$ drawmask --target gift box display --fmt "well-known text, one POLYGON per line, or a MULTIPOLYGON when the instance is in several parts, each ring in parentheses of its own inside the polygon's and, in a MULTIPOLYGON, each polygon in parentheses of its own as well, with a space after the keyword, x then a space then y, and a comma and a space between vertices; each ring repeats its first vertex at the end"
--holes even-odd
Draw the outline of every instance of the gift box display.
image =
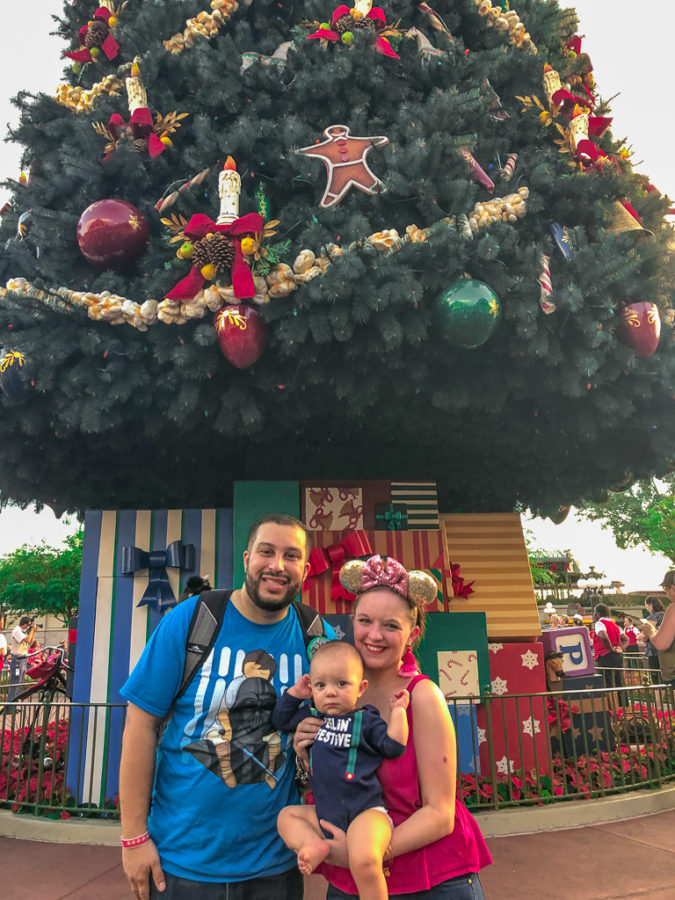
MULTIPOLYGON (((314 547, 310 556, 310 573, 303 586, 301 599, 322 614, 351 613, 353 597, 342 588, 339 582, 339 571, 343 563, 354 558, 364 558, 373 554, 392 556, 408 569, 436 570, 443 571, 445 567, 442 537, 440 531, 427 530, 417 531, 372 531, 359 530, 348 532, 322 531, 312 532, 314 547)), ((444 610, 444 600, 438 598, 429 610, 444 610)))
POLYGON ((584 676, 593 674, 595 670, 594 658, 588 629, 584 626, 575 626, 548 630, 544 630, 538 640, 543 645, 545 653, 554 652, 560 652, 563 656, 563 670, 566 676, 584 676))
POLYGON ((445 542, 447 573, 453 565, 459 565, 464 581, 473 583, 473 592, 467 597, 453 597, 451 575, 446 575, 446 597, 451 598, 450 611, 483 611, 487 617, 487 630, 490 640, 535 640, 541 632, 540 623, 520 517, 516 513, 490 514, 441 514, 440 519, 445 542))
POLYGON ((546 689, 543 649, 539 643, 491 643, 489 645, 489 660, 492 700, 478 707, 477 718, 481 767, 483 772, 491 770, 487 737, 490 733, 497 774, 509 774, 517 770, 537 769, 541 774, 548 772, 546 697, 514 697, 508 695, 545 693, 546 689))
POLYGON ((441 687, 448 700, 458 697, 478 696, 489 690, 490 672, 484 613, 465 613, 459 614, 435 612, 427 616, 426 633, 416 652, 422 671, 441 687))
MULTIPOLYGON (((119 691, 142 653, 149 636, 160 621, 163 613, 177 601, 188 578, 195 574, 208 575, 212 586, 220 588, 232 588, 233 543, 232 510, 180 510, 159 510, 88 511, 85 516, 78 627, 77 662, 73 682, 73 702, 78 703, 123 703, 119 691)), ((91 784, 105 785, 105 797, 116 794, 124 710, 112 708, 110 717, 74 715, 71 723, 68 788, 84 802, 91 784), (79 773, 89 772, 88 785, 75 783, 79 773), (77 757, 81 746, 86 747, 85 765, 77 757)))
POLYGON ((480 764, 477 717, 477 705, 470 703, 452 702, 447 705, 455 728, 456 740, 457 764, 458 770, 462 773, 469 773, 480 774, 480 764))
POLYGON ((605 687, 603 675, 600 673, 573 677, 565 676, 563 681, 562 692, 565 694, 570 691, 583 691, 586 693, 572 695, 566 699, 573 702, 580 699, 584 699, 593 695, 587 692, 602 691, 605 687))
POLYGON ((300 482, 301 519, 311 530, 322 531, 371 530, 386 531, 439 529, 437 490, 435 482, 341 481, 326 482, 300 482))
POLYGON ((596 697, 577 700, 569 697, 569 706, 568 717, 562 714, 552 722, 550 739, 552 753, 560 753, 564 756, 586 756, 593 753, 611 751, 616 748, 616 741, 612 725, 612 718, 606 697, 596 697))

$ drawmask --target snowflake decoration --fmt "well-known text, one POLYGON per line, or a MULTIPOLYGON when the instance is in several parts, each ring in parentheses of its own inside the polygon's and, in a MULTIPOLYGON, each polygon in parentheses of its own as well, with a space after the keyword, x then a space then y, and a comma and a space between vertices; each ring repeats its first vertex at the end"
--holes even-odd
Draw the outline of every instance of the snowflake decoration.
POLYGON ((496 761, 496 765, 497 771, 501 774, 505 775, 509 775, 513 773, 515 766, 514 762, 505 756, 504 755, 501 759, 496 761))
POLYGON ((496 654, 501 650, 502 650, 504 646, 503 643, 491 643, 487 646, 489 646, 489 651, 495 654, 496 654))
POLYGON ((540 727, 540 721, 533 718, 522 720, 522 730, 523 734, 526 734, 533 738, 535 734, 539 734, 541 730, 540 727))
POLYGON ((536 653, 531 650, 529 650, 522 654, 521 653, 522 666, 527 668, 531 670, 539 666, 539 659, 536 653))
POLYGON ((498 677, 491 681, 492 693, 496 695, 502 695, 507 693, 508 687, 507 681, 498 677))
POLYGON ((478 727, 477 730, 477 739, 479 745, 483 743, 487 742, 486 729, 478 727))

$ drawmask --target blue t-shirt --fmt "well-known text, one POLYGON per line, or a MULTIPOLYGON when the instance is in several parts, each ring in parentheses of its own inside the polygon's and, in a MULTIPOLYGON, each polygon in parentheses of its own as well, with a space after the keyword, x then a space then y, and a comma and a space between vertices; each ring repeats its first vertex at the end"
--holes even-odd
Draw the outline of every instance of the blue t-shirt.
MULTIPOLYGON (((284 872, 295 864, 295 855, 285 847, 277 832, 276 817, 283 806, 299 803, 291 738, 275 730, 270 719, 278 696, 308 670, 309 665, 300 623, 292 606, 283 620, 270 626, 250 622, 229 601, 215 647, 177 705, 158 747, 157 766, 148 826, 164 867, 170 874, 192 880, 222 882, 242 880, 284 872)), ((163 618, 121 691, 124 698, 152 715, 165 716, 179 689, 184 664, 187 633, 197 597, 184 601, 163 618)), ((327 637, 334 638, 333 630, 326 626, 327 637)))

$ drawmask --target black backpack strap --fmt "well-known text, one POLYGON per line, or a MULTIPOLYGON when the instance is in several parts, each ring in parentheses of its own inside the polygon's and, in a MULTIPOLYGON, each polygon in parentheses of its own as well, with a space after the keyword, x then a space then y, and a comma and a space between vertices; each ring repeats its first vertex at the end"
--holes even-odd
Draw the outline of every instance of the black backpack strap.
POLYGON ((201 593, 194 609, 188 630, 183 673, 179 689, 160 727, 160 737, 164 731, 175 710, 177 702, 184 694, 211 651, 221 628, 227 605, 232 592, 231 590, 212 590, 201 593))
POLYGON ((295 601, 293 601, 293 605, 301 625, 304 641, 308 656, 309 658, 313 653, 321 644, 326 642, 325 624, 323 619, 317 611, 306 604, 295 601))

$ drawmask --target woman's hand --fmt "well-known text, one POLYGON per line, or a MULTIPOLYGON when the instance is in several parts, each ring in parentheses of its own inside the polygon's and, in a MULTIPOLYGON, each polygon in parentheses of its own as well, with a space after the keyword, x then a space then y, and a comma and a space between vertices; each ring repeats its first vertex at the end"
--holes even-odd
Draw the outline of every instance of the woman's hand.
POLYGON ((321 819, 320 824, 323 829, 328 832, 331 836, 328 840, 330 846, 330 850, 326 861, 331 864, 344 867, 349 867, 346 832, 342 830, 327 820, 321 819))
POLYGON ((643 635, 646 640, 650 640, 657 634, 657 630, 653 622, 645 621, 644 623, 640 623, 638 627, 639 627, 643 635))
POLYGON ((293 744, 295 753, 303 763, 308 764, 309 760, 309 749, 313 743, 319 728, 324 724, 324 720, 309 716, 299 723, 294 735, 294 739, 293 744))

